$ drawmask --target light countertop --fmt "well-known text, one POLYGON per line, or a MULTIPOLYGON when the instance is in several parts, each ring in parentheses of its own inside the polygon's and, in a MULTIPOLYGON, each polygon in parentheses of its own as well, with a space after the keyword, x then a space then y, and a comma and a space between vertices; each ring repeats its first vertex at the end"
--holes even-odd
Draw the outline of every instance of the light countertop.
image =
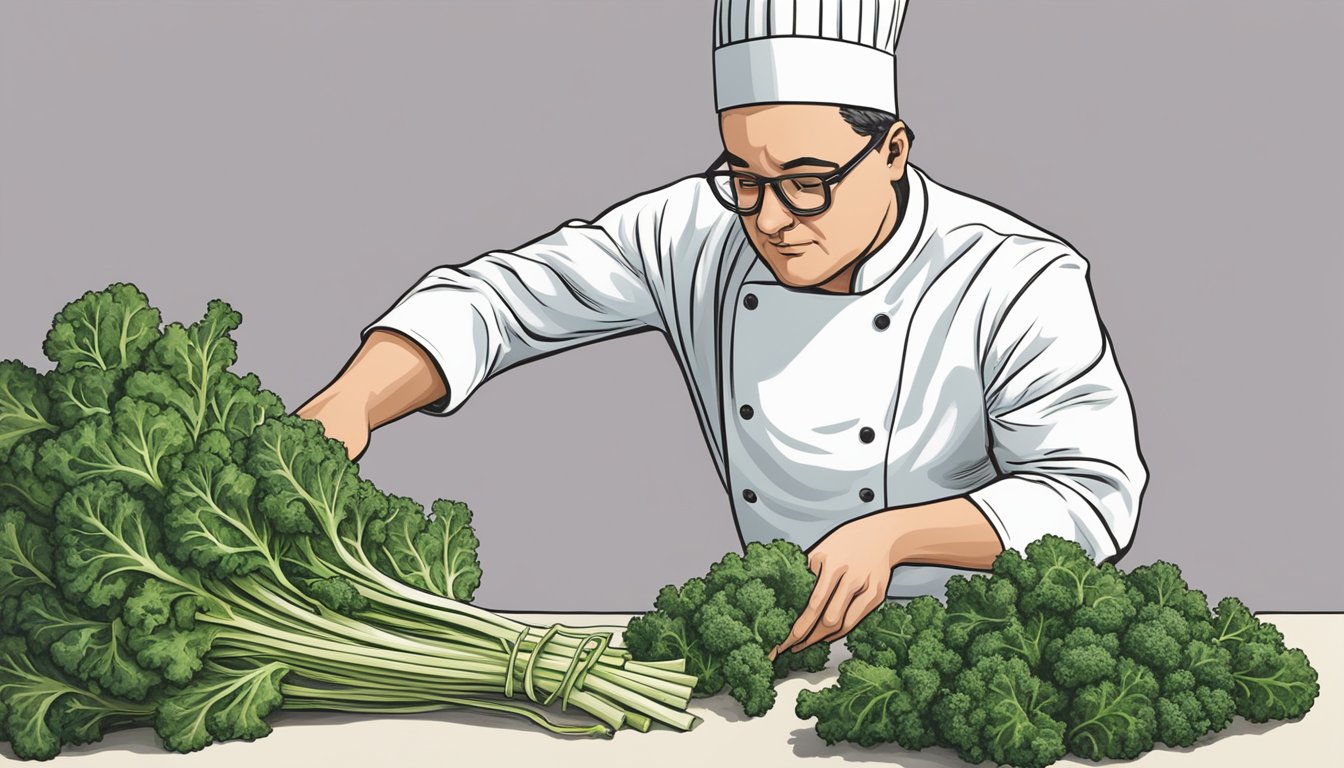
MULTIPOLYGON (((909 768, 948 768, 965 765, 951 749, 935 748, 913 753, 893 744, 867 748, 846 744, 828 746, 816 736, 812 721, 799 720, 792 711, 798 690, 823 688, 835 682, 835 661, 846 654, 842 643, 834 645, 832 665, 822 672, 795 676, 778 683, 779 701, 765 717, 748 720, 727 694, 692 701, 690 710, 705 720, 694 731, 683 733, 657 726, 647 734, 623 729, 612 738, 558 737, 511 716, 463 710, 383 717, 314 712, 277 713, 270 718, 274 733, 258 741, 217 744, 187 756, 163 751, 152 729, 142 728, 110 733, 100 743, 66 749, 54 764, 96 768, 174 768, 302 766, 380 768, 384 766, 565 766, 637 768, 664 766, 707 768, 861 763, 909 768)), ((1129 763, 1146 768, 1165 766, 1344 766, 1338 732, 1344 724, 1344 614, 1261 614, 1281 629, 1289 646, 1303 648, 1320 675, 1321 693, 1312 710, 1299 721, 1252 724, 1238 718, 1224 732, 1208 735, 1188 750, 1160 747, 1129 763)), ((564 623, 573 626, 603 626, 618 632, 629 616, 609 614, 527 614, 505 614, 533 624, 564 623)), ((1066 759, 1055 766, 1119 765, 1066 759)), ((0 761, 17 762, 6 747, 0 749, 0 761)))

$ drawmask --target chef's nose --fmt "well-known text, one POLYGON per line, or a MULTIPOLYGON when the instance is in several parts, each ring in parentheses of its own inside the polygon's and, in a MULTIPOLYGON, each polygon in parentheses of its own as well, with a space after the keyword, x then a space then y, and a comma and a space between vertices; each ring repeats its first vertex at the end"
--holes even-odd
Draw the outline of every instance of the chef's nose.
POLYGON ((766 183, 756 220, 756 227, 764 235, 773 238, 782 230, 793 226, 796 222, 794 215, 785 207, 773 186, 766 183))

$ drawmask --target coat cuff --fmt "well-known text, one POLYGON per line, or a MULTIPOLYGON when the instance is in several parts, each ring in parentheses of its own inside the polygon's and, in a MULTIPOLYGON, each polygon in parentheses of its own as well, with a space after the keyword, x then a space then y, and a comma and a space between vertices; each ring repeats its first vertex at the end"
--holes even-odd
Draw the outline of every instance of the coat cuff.
POLYGON ((366 339, 374 329, 394 332, 414 342, 428 354, 448 391, 445 396, 419 409, 423 413, 445 417, 457 411, 483 380, 483 363, 479 350, 484 349, 484 325, 478 311, 463 292, 440 288, 433 290, 411 292, 383 315, 361 331, 361 339, 366 339), (464 329, 472 329, 469 335, 464 333, 464 329))
POLYGON ((1104 533, 1099 540, 1079 516, 1098 518, 1094 509, 1077 493, 1042 476, 1010 475, 967 494, 967 498, 979 509, 996 532, 1004 549, 1013 549, 1024 553, 1027 545, 1049 533, 1079 543, 1097 563, 1116 554, 1104 533))

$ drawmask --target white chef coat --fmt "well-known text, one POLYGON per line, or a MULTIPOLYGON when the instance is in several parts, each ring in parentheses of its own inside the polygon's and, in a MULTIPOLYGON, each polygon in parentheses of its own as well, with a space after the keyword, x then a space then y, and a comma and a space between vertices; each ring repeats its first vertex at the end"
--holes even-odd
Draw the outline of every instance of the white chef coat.
MULTIPOLYGON (((1139 453, 1132 404, 1089 289, 1086 261, 1066 242, 999 208, 938 184, 909 164, 909 195, 901 222, 887 242, 858 266, 851 294, 784 287, 754 250, 739 218, 716 201, 703 178, 689 177, 618 203, 590 222, 576 219, 514 250, 489 252, 459 266, 434 267, 363 333, 392 329, 421 344, 438 366, 449 394, 423 411, 451 415, 491 376, 528 360, 603 339, 656 329, 665 335, 685 375, 702 427, 744 542, 785 538, 806 549, 844 522, 885 509, 966 495, 983 513, 1005 548, 1019 549, 1048 532, 1079 542, 1098 562, 1124 552, 1131 542, 1148 473, 1139 453)), ((946 577, 966 570, 927 565, 903 565, 893 569, 890 596, 942 595, 946 577)))

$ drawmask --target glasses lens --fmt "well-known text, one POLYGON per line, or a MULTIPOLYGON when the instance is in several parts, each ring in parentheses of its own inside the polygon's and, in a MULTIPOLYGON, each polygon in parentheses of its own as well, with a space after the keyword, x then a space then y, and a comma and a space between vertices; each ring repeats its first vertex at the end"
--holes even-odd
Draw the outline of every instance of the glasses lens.
POLYGON ((711 187, 715 195, 723 205, 739 213, 751 209, 755 204, 759 196, 758 191, 753 189, 755 182, 750 179, 727 173, 716 173, 710 176, 711 187))
POLYGON ((782 180, 777 186, 784 194, 790 204, 798 211, 812 211, 826 207, 826 184, 820 177, 796 177, 782 180))
POLYGON ((757 180, 748 176, 733 176, 732 181, 732 190, 733 198, 739 208, 746 210, 754 208, 759 201, 761 193, 760 184, 757 180))

